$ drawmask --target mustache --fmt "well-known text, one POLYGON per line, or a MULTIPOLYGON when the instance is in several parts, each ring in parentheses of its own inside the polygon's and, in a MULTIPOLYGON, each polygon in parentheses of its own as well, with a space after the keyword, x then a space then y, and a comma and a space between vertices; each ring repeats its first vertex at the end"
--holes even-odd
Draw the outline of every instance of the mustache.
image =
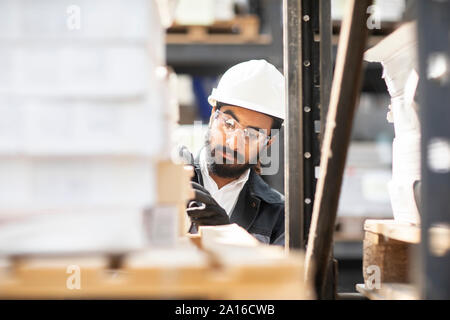
POLYGON ((214 157, 215 157, 217 152, 220 151, 224 156, 226 155, 233 158, 235 160, 241 161, 243 164, 245 159, 244 155, 236 150, 233 150, 229 148, 226 146, 221 145, 219 146, 214 147, 216 148, 211 148, 211 156, 214 157))

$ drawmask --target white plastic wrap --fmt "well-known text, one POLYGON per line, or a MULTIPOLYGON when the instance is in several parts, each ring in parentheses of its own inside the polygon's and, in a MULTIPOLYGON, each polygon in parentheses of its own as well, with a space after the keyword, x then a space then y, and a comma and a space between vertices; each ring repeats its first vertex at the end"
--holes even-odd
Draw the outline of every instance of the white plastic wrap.
POLYGON ((12 158, 0 158, 0 218, 30 214, 37 212, 73 210, 78 208, 127 207, 145 208, 154 204, 156 191, 156 177, 153 164, 149 159, 108 157, 96 158, 59 158, 12 158))
POLYGON ((420 224, 420 218, 416 202, 414 196, 414 185, 415 179, 393 180, 388 183, 388 187, 391 200, 391 203, 395 220, 415 224, 420 224))
POLYGON ((366 52, 365 59, 372 62, 380 62, 383 66, 383 74, 391 99, 390 109, 387 115, 388 121, 394 123, 395 137, 393 143, 392 179, 388 184, 389 192, 394 218, 399 221, 416 224, 420 224, 420 217, 414 195, 414 182, 421 179, 420 124, 418 114, 418 108, 415 103, 414 98, 419 78, 418 79, 416 25, 413 21, 403 25, 375 46, 366 52))
POLYGON ((366 52, 364 57, 366 61, 373 62, 380 62, 383 66, 383 75, 391 97, 402 95, 408 78, 412 70, 417 70, 418 63, 417 56, 416 23, 406 23, 399 28, 366 52))
POLYGON ((14 220, 4 224, 0 224, 0 256, 12 254, 61 254, 99 252, 119 253, 142 249, 146 243, 146 236, 143 224, 142 211, 135 208, 111 209, 102 211, 98 209, 87 211, 49 213, 31 216, 26 219, 14 220))
POLYGON ((77 101, 11 98, 0 99, 0 155, 51 155, 55 156, 118 155, 156 156, 162 152, 168 141, 168 137, 162 133, 167 123, 163 108, 164 98, 156 95, 145 100, 117 102, 99 101, 77 101))
POLYGON ((91 38, 137 40, 146 40, 162 27, 159 23, 159 14, 153 0, 55 0, 1 0, 0 5, 0 39, 37 38, 41 39, 76 38, 87 39, 91 38), (70 23, 77 20, 72 18, 79 14, 80 25, 71 27, 70 23), (155 28, 151 23, 156 20, 159 28, 155 28))
POLYGON ((420 180, 420 168, 421 170, 420 161, 420 135, 416 134, 414 135, 412 134, 394 138, 393 145, 393 160, 392 175, 394 179, 411 179, 420 180))
POLYGON ((165 30, 161 23, 158 7, 155 0, 2 0, 0 6, 0 254, 41 253, 60 253, 86 251, 117 251, 138 249, 144 246, 143 211, 155 204, 156 192, 155 160, 170 149, 169 124, 174 121, 174 114, 169 101, 169 80, 165 67, 165 30))
POLYGON ((152 92, 156 80, 155 75, 152 71, 156 69, 156 65, 149 57, 149 52, 145 47, 111 46, 96 46, 92 47, 72 45, 68 43, 54 46, 45 45, 39 46, 9 46, 1 50, 0 63, 2 72, 0 76, 0 94, 35 96, 90 98, 104 97, 109 98, 133 97, 146 95, 149 89, 152 94, 159 94, 156 90, 152 92))

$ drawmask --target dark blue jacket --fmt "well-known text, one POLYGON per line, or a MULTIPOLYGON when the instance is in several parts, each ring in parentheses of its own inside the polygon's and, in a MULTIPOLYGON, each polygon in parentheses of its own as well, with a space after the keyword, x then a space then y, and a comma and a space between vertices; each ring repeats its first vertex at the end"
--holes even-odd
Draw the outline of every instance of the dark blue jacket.
MULTIPOLYGON (((284 197, 281 193, 273 189, 252 169, 251 169, 248 181, 245 184, 239 195, 238 200, 231 214, 230 219, 231 223, 236 223, 245 229, 260 241, 267 244, 284 245, 285 238, 284 197)), ((203 183, 200 166, 197 158, 194 163, 194 170, 195 174, 192 180, 202 185, 203 183)))

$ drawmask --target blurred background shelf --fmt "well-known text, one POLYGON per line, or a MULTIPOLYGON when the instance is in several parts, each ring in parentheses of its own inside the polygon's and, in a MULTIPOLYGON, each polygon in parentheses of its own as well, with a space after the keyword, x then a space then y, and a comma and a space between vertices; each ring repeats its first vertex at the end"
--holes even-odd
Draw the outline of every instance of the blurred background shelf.
POLYGON ((242 44, 249 43, 270 44, 272 40, 270 35, 259 33, 260 25, 260 20, 258 15, 243 15, 230 20, 218 20, 209 25, 182 25, 175 23, 169 28, 167 30, 166 42, 174 44, 180 43, 184 43, 188 44, 193 43, 224 44, 242 44))
POLYGON ((201 75, 218 76, 236 63, 252 59, 265 59, 281 69, 283 56, 282 51, 283 46, 281 1, 261 0, 263 1, 248 1, 248 15, 237 15, 227 22, 223 21, 213 22, 209 25, 185 26, 176 25, 168 30, 167 39, 167 63, 174 68, 176 72, 194 75, 201 75), (179 34, 185 29, 197 29, 190 34, 179 34))

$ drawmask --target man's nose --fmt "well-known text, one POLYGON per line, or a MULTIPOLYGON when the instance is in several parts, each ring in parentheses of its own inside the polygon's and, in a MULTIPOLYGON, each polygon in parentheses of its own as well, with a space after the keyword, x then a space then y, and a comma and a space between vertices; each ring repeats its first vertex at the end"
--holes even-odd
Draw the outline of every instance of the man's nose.
POLYGON ((226 135, 226 144, 230 149, 235 150, 243 146, 244 138, 243 140, 243 135, 238 131, 231 131, 233 132, 228 132, 226 135))

